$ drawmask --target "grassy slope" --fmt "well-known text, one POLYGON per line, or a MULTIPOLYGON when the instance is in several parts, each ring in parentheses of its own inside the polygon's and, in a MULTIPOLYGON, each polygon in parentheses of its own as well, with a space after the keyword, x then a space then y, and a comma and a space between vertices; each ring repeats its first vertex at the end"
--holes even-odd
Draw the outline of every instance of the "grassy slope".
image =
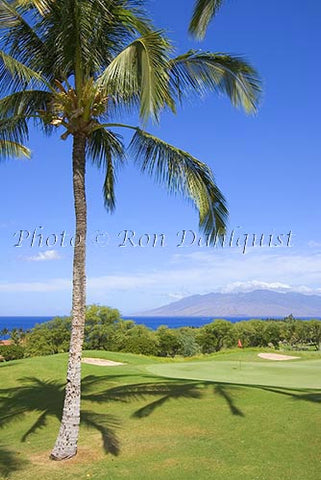
MULTIPOLYGON (((320 465, 321 417, 320 412, 321 390, 293 390, 199 381, 159 377, 154 371, 161 368, 167 369, 167 374, 176 375, 176 368, 183 365, 202 375, 203 367, 224 370, 224 366, 237 361, 242 354, 242 362, 255 362, 257 352, 244 351, 221 355, 198 362, 164 362, 133 355, 102 352, 86 352, 86 356, 93 356, 127 362, 126 366, 111 368, 83 365, 83 418, 90 426, 83 425, 81 429, 79 452, 76 458, 63 464, 50 462, 48 456, 58 430, 67 355, 37 358, 7 363, 0 366, 1 391, 0 416, 4 428, 0 432, 0 478, 11 478, 15 480, 30 480, 36 477, 45 480, 67 480, 92 478, 98 480, 212 480, 304 480, 320 480, 320 465), (117 446, 113 431, 119 442, 119 456, 104 453, 102 435, 105 440, 105 447, 115 453, 117 446), (40 428, 32 433, 32 427, 38 420, 40 428)), ((308 376, 311 360, 307 354, 307 360, 295 361, 292 365, 304 365, 308 376)), ((225 381, 234 381, 230 372, 225 381)), ((260 359, 256 366, 267 365, 260 359)))

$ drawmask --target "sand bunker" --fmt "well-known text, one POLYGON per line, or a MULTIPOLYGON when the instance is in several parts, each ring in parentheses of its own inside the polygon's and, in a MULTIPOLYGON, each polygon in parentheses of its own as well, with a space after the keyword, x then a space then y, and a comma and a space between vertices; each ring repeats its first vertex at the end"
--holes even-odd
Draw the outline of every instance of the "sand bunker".
POLYGON ((107 366, 112 367, 124 365, 126 364, 119 362, 115 362, 110 360, 95 358, 83 358, 82 361, 83 363, 100 366, 107 366))
POLYGON ((259 353, 258 356, 259 357, 264 359, 280 361, 284 361, 289 360, 301 358, 296 356, 291 356, 279 354, 271 353, 259 353))

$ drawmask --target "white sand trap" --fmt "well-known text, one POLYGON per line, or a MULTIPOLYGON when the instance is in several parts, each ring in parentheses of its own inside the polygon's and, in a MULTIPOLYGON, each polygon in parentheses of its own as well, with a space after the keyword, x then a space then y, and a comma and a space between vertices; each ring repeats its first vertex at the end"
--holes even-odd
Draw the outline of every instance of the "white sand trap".
POLYGON ((269 360, 282 361, 297 359, 301 357, 285 355, 272 353, 260 353, 259 352, 258 357, 269 360))
POLYGON ((100 366, 105 366, 114 367, 124 365, 126 364, 119 362, 115 362, 110 360, 95 358, 83 358, 82 361, 83 363, 100 366))

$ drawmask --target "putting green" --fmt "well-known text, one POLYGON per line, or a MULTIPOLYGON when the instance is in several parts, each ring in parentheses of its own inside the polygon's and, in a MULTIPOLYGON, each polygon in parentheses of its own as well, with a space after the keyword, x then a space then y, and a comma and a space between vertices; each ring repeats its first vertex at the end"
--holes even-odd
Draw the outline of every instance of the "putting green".
POLYGON ((295 388, 302 388, 317 389, 321 388, 321 360, 305 360, 281 362, 271 361, 231 361, 217 361, 213 361, 160 364, 148 366, 147 370, 160 376, 181 379, 185 379, 243 384, 271 386, 295 388))

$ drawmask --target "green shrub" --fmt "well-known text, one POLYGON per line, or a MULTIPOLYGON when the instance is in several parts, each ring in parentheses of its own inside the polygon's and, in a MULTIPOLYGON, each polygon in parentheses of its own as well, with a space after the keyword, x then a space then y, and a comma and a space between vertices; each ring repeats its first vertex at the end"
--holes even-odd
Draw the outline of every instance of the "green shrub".
POLYGON ((37 324, 26 336, 26 356, 41 356, 67 352, 69 347, 71 322, 70 318, 66 317, 57 317, 50 321, 41 324, 37 324))
POLYGON ((181 348, 181 344, 177 330, 170 329, 166 326, 160 326, 156 332, 156 336, 158 344, 158 355, 162 357, 175 357, 179 352, 181 348))
POLYGON ((8 361, 13 360, 20 359, 24 358, 25 351, 24 347, 20 345, 16 345, 12 344, 13 345, 1 345, 0 348, 0 356, 3 360, 8 361))

